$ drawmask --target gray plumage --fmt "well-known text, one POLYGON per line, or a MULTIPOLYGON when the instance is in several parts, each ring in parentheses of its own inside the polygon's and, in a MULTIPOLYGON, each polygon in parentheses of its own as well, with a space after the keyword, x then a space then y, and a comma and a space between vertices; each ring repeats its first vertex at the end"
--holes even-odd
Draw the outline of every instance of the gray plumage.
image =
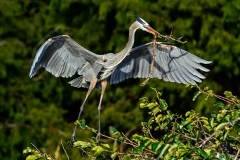
MULTIPOLYGON (((204 64, 208 64, 212 62, 200 58, 188 52, 177 47, 172 45, 168 45, 157 41, 156 46, 156 55, 153 72, 150 78, 157 78, 162 79, 165 81, 175 82, 184 84, 188 83, 195 84, 195 82, 203 82, 200 80, 206 78, 202 74, 197 71, 197 69, 207 72, 210 70, 200 65, 200 63, 204 64)), ((150 65, 152 61, 153 42, 148 43, 132 49, 129 54, 119 65, 114 71, 108 79, 108 83, 113 84, 118 83, 126 79, 131 78, 147 78, 150 70, 150 65)))
MULTIPOLYGON (((111 84, 115 84, 130 78, 147 78, 149 72, 152 59, 153 42, 148 43, 134 48, 129 51, 129 54, 125 55, 120 52, 117 54, 110 53, 105 55, 98 55, 91 52, 78 44, 68 36, 62 35, 50 39, 44 43, 38 51, 31 68, 30 77, 32 77, 36 74, 36 70, 39 65, 45 68, 56 77, 71 77, 76 73, 81 76, 69 82, 72 86, 79 88, 81 87, 88 88, 91 81, 96 75, 99 77, 98 83, 96 84, 95 89, 101 89, 100 81, 107 78, 107 81, 111 84), (101 58, 102 56, 105 58, 105 63, 101 58)), ((156 55, 153 72, 150 78, 158 78, 167 81, 186 84, 187 83, 195 84, 195 82, 201 82, 205 77, 195 69, 197 69, 208 72, 208 69, 199 64, 208 64, 212 61, 207 61, 175 46, 157 42, 156 45, 156 55)))
MULTIPOLYGON (((32 78, 36 73, 38 66, 42 66, 56 77, 71 77, 77 73, 79 77, 69 82, 71 86, 79 88, 81 87, 88 88, 88 91, 83 103, 80 108, 78 119, 79 120, 84 107, 84 105, 89 95, 93 89, 102 89, 101 95, 98 108, 99 121, 98 119, 99 126, 98 130, 100 134, 100 112, 102 99, 107 83, 114 84, 130 78, 147 78, 149 74, 152 57, 153 43, 148 43, 132 49, 134 42, 134 34, 138 28, 157 36, 161 35, 156 31, 150 27, 148 23, 139 17, 136 16, 136 21, 129 27, 129 38, 125 48, 117 54, 110 53, 103 55, 96 54, 82 47, 67 35, 62 35, 51 38, 44 43, 37 52, 32 65, 29 76, 32 78)), ((212 62, 202 59, 190 53, 172 45, 167 45, 157 41, 156 46, 156 54, 153 73, 152 73, 151 78, 155 77, 167 81, 181 83, 190 83, 195 84, 195 82, 200 82, 205 77, 196 70, 198 69, 207 72, 209 70, 199 64, 208 64, 212 62)), ((76 125, 71 140, 71 146, 75 140, 76 125)))

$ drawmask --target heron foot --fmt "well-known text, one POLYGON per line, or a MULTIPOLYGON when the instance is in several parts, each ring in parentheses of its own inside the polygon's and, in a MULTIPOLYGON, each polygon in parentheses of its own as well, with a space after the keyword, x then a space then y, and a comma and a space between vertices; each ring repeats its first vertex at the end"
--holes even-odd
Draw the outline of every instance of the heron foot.
POLYGON ((101 134, 102 133, 98 132, 96 138, 98 141, 98 145, 100 145, 100 142, 101 134))
POLYGON ((68 144, 71 149, 74 145, 75 139, 74 135, 68 143, 68 144))

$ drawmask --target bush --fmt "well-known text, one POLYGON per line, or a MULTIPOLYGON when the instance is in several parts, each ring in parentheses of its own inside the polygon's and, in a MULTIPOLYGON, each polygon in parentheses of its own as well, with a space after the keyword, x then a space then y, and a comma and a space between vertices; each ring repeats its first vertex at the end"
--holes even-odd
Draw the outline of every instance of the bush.
MULTIPOLYGON (((240 100, 229 91, 224 92, 225 97, 214 94, 207 86, 203 90, 197 86, 190 86, 198 89, 193 98, 194 101, 201 94, 206 95, 205 101, 210 97, 214 97, 220 100, 213 105, 219 109, 219 110, 208 117, 201 116, 193 110, 187 112, 183 115, 173 114, 168 108, 168 106, 164 99, 161 98, 163 92, 158 92, 156 89, 152 88, 156 93, 157 101, 150 103, 147 97, 140 98, 140 108, 147 108, 151 118, 146 122, 141 122, 142 130, 142 134, 133 134, 132 138, 129 138, 124 134, 118 131, 113 127, 109 128, 110 137, 102 134, 100 136, 107 139, 100 142, 94 137, 92 137, 88 140, 74 142, 74 149, 79 149, 82 153, 82 155, 92 159, 98 158, 99 159, 165 159, 167 160, 174 159, 235 159, 240 158, 239 154, 240 150, 240 127, 239 129, 240 100)), ((22 152, 29 154, 27 159, 54 159, 45 153, 41 153, 35 146, 33 149, 29 148, 26 149, 22 152)), ((97 134, 97 131, 85 124, 85 120, 77 121, 77 125, 83 129, 88 129, 97 134)), ((190 85, 185 86, 189 87, 190 85)))

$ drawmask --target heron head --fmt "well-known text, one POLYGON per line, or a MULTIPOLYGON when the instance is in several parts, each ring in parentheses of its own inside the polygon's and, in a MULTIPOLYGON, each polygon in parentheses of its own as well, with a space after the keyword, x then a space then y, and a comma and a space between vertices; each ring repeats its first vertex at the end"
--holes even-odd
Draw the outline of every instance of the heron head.
POLYGON ((136 19, 136 21, 140 23, 140 29, 142 29, 142 30, 150 33, 158 37, 160 36, 160 33, 159 33, 150 26, 146 21, 139 17, 134 15, 136 19))

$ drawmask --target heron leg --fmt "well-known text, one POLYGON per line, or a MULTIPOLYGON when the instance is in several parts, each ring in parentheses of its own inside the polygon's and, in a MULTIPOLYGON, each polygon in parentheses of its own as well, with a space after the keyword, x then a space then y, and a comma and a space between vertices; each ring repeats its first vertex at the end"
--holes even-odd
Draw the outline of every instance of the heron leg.
POLYGON ((101 90, 101 95, 98 107, 98 131, 97 138, 100 142, 101 129, 100 124, 100 119, 101 105, 103 96, 107 85, 107 80, 106 79, 102 81, 101 80, 102 92, 101 90))
MULTIPOLYGON (((78 119, 79 121, 82 112, 84 109, 84 105, 86 101, 87 100, 89 95, 94 88, 96 84, 98 79, 96 78, 94 78, 92 82, 91 82, 87 93, 82 105, 81 104, 80 111, 78 117, 77 121, 78 119)), ((76 124, 72 135, 72 136, 71 140, 69 145, 71 146, 69 147, 72 147, 75 140, 76 131, 77 127, 77 126, 76 124)))

